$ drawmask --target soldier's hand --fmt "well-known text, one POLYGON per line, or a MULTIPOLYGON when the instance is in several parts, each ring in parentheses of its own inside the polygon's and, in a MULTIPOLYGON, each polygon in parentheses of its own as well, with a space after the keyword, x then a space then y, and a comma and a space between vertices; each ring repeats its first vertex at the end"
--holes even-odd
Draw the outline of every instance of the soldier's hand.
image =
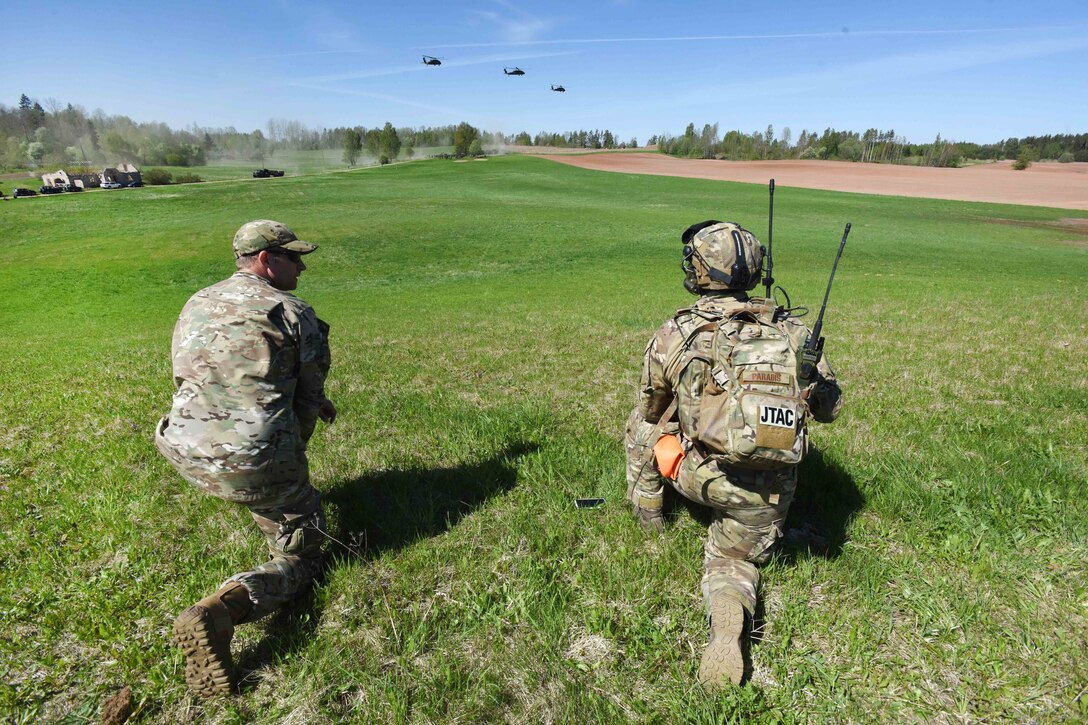
POLYGON ((335 419, 337 415, 337 410, 332 401, 326 398, 318 409, 318 415, 320 419, 326 423, 332 423, 335 419))

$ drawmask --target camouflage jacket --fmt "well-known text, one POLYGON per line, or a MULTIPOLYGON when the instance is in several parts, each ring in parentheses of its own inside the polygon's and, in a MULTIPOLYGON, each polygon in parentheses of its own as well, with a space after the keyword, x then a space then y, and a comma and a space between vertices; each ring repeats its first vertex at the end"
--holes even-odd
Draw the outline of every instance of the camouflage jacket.
MULTIPOLYGON (((656 424, 675 396, 679 396, 677 408, 680 434, 685 438, 690 438, 688 431, 697 430, 702 377, 685 376, 675 363, 683 354, 682 347, 696 329, 710 320, 719 319, 744 308, 749 298, 745 293, 728 292, 701 296, 693 307, 681 310, 658 329, 646 347, 636 409, 647 422, 656 424)), ((842 392, 824 355, 817 366, 817 376, 808 388, 807 403, 813 418, 820 422, 831 422, 838 416, 842 405, 842 392)), ((788 318, 776 324, 801 348, 810 332, 799 320, 788 318)), ((666 427, 666 432, 676 432, 676 423, 666 427)))
POLYGON ((324 384, 330 365, 328 327, 307 303, 249 272, 239 271, 229 278, 196 293, 182 309, 172 339, 173 374, 177 388, 170 413, 160 421, 156 434, 156 445, 189 481, 225 498, 245 501, 263 486, 292 482, 276 480, 299 475, 299 464, 325 398, 324 384))

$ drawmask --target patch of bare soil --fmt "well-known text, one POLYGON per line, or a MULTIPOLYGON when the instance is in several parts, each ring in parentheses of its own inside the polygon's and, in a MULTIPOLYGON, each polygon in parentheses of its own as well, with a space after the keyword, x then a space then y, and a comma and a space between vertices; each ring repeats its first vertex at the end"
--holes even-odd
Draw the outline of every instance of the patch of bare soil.
MULTIPOLYGON (((832 161, 804 161, 800 160, 743 162, 702 159, 680 159, 657 153, 604 153, 567 155, 549 153, 543 154, 557 162, 599 171, 659 175, 765 184, 774 177, 777 187, 791 187, 886 195, 1029 205, 1081 210, 1088 210, 1088 162, 1066 163, 1037 163, 1022 171, 1013 170, 1009 161, 980 164, 953 169, 832 161)), ((536 154, 536 150, 521 149, 522 153, 536 154)))
MULTIPOLYGON (((596 154, 613 154, 618 152, 612 149, 592 149, 561 147, 553 147, 541 146, 533 147, 509 145, 498 146, 498 150, 503 153, 523 153, 528 155, 547 156, 553 156, 558 155, 562 156, 596 154)), ((652 151, 657 147, 647 147, 647 151, 652 151)))
POLYGON ((30 172, 22 171, 24 172, 19 172, 0 174, 0 181, 23 181, 39 179, 41 178, 30 172))
POLYGON ((121 725, 127 721, 132 712, 134 697, 130 686, 125 686, 113 696, 109 697, 102 703, 101 714, 101 722, 106 725, 121 725))
POLYGON ((999 218, 989 218, 990 222, 1014 226, 1046 228, 1069 232, 1075 234, 1088 236, 1088 218, 1067 217, 1051 221, 1033 221, 999 218))
POLYGON ((988 221, 995 223, 1021 227, 1027 227, 1046 228, 1073 234, 1073 238, 1064 241, 1068 244, 1080 248, 1088 248, 1088 218, 1068 217, 1052 221, 1031 221, 995 218, 988 219, 988 221))

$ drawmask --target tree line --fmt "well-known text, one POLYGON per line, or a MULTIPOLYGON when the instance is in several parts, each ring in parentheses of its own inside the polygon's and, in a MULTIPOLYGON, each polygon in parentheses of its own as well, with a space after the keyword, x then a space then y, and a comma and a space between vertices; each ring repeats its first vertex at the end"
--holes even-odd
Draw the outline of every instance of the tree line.
POLYGON ((381 129, 360 127, 334 129, 332 135, 341 139, 340 146, 343 150, 343 160, 350 165, 355 165, 363 149, 380 164, 385 164, 400 157, 410 158, 414 156, 416 146, 434 148, 453 147, 453 154, 439 154, 459 157, 484 155, 484 143, 505 144, 505 136, 483 132, 467 123, 439 127, 403 128, 397 129, 388 121, 381 129))
POLYGON ((608 129, 603 130, 588 130, 570 131, 564 134, 543 131, 530 138, 527 132, 518 133, 511 139, 512 145, 521 146, 596 149, 607 149, 638 148, 637 138, 633 137, 627 141, 622 141, 608 129))
POLYGON ((260 160, 267 154, 267 140, 259 130, 248 133, 231 128, 200 128, 196 126, 177 131, 162 123, 141 123, 123 115, 108 115, 100 110, 90 113, 79 107, 49 99, 43 104, 23 94, 15 108, 0 104, 0 169, 79 168, 126 162, 150 165, 202 166, 211 158, 242 158, 260 160))
MULTIPOLYGON (((160 122, 137 122, 124 115, 109 115, 48 99, 42 103, 23 94, 14 108, 0 103, 0 169, 89 168, 126 161, 142 165, 201 166, 212 160, 226 159, 264 162, 281 150, 342 150, 344 162, 354 165, 363 157, 380 163, 414 156, 417 148, 450 149, 440 155, 477 156, 508 146, 595 149, 638 148, 637 138, 622 140, 609 129, 507 134, 479 129, 467 123, 430 127, 359 126, 314 129, 296 120, 270 118, 264 130, 241 131, 233 127, 192 127, 176 130, 160 122)), ((740 160, 775 159, 824 159, 936 166, 958 166, 968 159, 1015 159, 1022 167, 1035 160, 1088 161, 1088 133, 1047 135, 1005 139, 992 145, 935 138, 931 143, 914 144, 894 131, 871 128, 861 132, 825 128, 822 132, 803 130, 795 137, 788 126, 776 133, 773 126, 749 134, 735 129, 721 134, 717 123, 704 125, 700 130, 691 122, 681 135, 660 134, 648 140, 665 154, 683 157, 740 160)))
POLYGON ((399 152, 410 159, 416 146, 441 147, 452 146, 452 157, 481 156, 494 149, 510 146, 527 146, 596 149, 612 149, 638 147, 635 137, 628 142, 622 142, 609 130, 586 130, 570 131, 565 134, 541 132, 530 138, 528 131, 510 135, 500 132, 483 131, 465 122, 453 126, 395 129, 388 121, 382 129, 366 129, 362 127, 333 130, 341 135, 345 162, 354 165, 363 148, 381 164, 396 159, 399 152))
POLYGON ((15 108, 0 104, 0 170, 61 168, 89 170, 106 164, 127 163, 184 167, 205 165, 211 160, 225 159, 264 162, 281 150, 342 150, 344 162, 354 165, 364 156, 379 162, 413 157, 417 148, 438 149, 444 156, 478 156, 505 146, 541 146, 595 149, 637 146, 637 141, 622 142, 609 130, 581 130, 564 133, 541 132, 532 137, 526 132, 508 135, 479 129, 467 123, 430 127, 394 127, 389 121, 379 127, 356 126, 314 129, 296 120, 271 118, 263 130, 242 131, 232 127, 192 127, 176 130, 161 122, 136 122, 125 115, 108 115, 99 109, 90 114, 80 107, 48 99, 43 103, 22 94, 15 108))
POLYGON ((679 157, 738 160, 793 159, 822 159, 948 167, 960 166, 967 159, 985 160, 1014 159, 1021 163, 1037 160, 1088 161, 1088 134, 1064 134, 1005 139, 993 145, 951 141, 938 134, 933 142, 919 144, 911 142, 893 130, 867 129, 864 133, 826 128, 822 133, 802 130, 795 140, 789 126, 776 135, 772 124, 762 131, 746 133, 734 129, 720 135, 718 124, 705 124, 700 131, 691 122, 682 135, 662 134, 651 138, 649 143, 657 146, 660 152, 679 157))

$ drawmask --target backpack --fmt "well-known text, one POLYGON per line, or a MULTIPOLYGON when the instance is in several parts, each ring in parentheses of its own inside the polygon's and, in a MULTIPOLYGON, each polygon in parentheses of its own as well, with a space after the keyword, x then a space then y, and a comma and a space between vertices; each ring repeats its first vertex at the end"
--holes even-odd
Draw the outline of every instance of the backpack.
POLYGON ((753 299, 742 308, 695 329, 688 339, 681 375, 696 376, 687 387, 697 398, 697 416, 688 417, 694 429, 684 433, 705 448, 707 453, 718 456, 728 464, 747 469, 776 469, 799 464, 807 451, 806 420, 808 412, 797 377, 799 354, 797 344, 774 318, 775 309, 753 299), (708 340, 704 337, 697 346, 695 338, 706 332, 712 333, 708 340))

